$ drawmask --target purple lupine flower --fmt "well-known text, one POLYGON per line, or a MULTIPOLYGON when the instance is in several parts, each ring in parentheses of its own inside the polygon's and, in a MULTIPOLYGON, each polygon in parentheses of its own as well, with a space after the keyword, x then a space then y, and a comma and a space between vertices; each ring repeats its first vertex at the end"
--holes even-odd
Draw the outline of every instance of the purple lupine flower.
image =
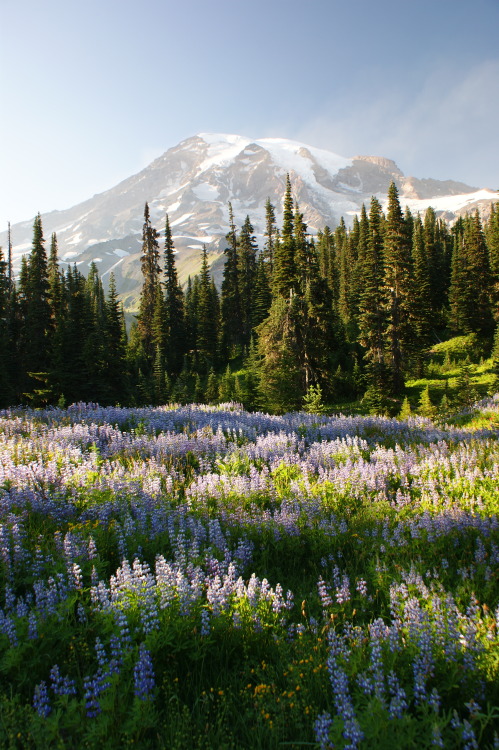
POLYGON ((201 628, 200 633, 202 637, 209 635, 210 631, 210 614, 207 608, 203 608, 201 611, 201 628))
POLYGON ((33 705, 39 716, 46 718, 50 714, 51 710, 50 701, 47 688, 45 681, 43 681, 35 686, 33 701, 33 705))
POLYGON ((389 705, 389 715, 391 719, 396 718, 402 718, 403 712, 408 707, 405 690, 401 686, 395 673, 392 670, 388 675, 388 685, 391 697, 389 705))
POLYGON ((324 615, 326 615, 328 608, 332 606, 333 602, 328 590, 328 586, 320 575, 317 585, 319 595, 324 615))
POLYGON ((361 578, 357 580, 356 585, 356 589, 361 596, 363 597, 367 597, 368 592, 367 588, 367 584, 365 580, 361 578))
POLYGON ((441 730, 436 724, 432 729, 432 746, 440 748, 444 748, 445 746, 441 734, 441 730))
POLYGON ((60 670, 57 664, 54 664, 50 672, 51 687, 55 695, 75 695, 76 693, 75 681, 67 677, 62 677, 60 670))
POLYGON ((343 721, 344 725, 343 735, 348 743, 345 747, 345 750, 355 750, 364 737, 363 733, 356 718, 352 702, 349 691, 348 678, 344 669, 339 664, 338 657, 346 658, 348 654, 345 643, 334 631, 330 631, 328 637, 330 650, 327 661, 328 672, 334 695, 334 701, 337 713, 343 721))
POLYGON ((75 589, 81 591, 83 588, 83 578, 81 568, 78 563, 73 563, 69 566, 70 568, 70 572, 72 579, 72 583, 75 589))
POLYGON ((84 695, 86 703, 86 713, 87 717, 92 718, 96 717, 102 710, 100 704, 99 697, 110 685, 108 672, 104 672, 99 668, 93 677, 84 677, 84 695))
POLYGON ((441 698, 436 688, 433 688, 428 699, 428 704, 435 713, 438 714, 440 707, 441 698))
POLYGON ((6 616, 3 620, 2 627, 2 631, 8 636, 10 643, 11 647, 16 647, 19 643, 15 622, 10 616, 6 616))
POLYGON ((381 618, 377 618, 369 627, 371 646, 370 668, 373 678, 374 693, 379 700, 383 703, 385 690, 384 677, 384 668, 382 654, 382 643, 386 635, 387 628, 381 618))
POLYGON ((470 723, 466 720, 463 721, 462 736, 462 740, 465 744, 464 745, 464 750, 474 750, 479 748, 476 738, 475 733, 470 723))
POLYGON ((111 657, 109 663, 109 669, 111 673, 119 673, 124 660, 123 645, 121 639, 116 634, 112 634, 110 638, 110 647, 111 657))
POLYGON ((90 536, 88 542, 88 548, 87 552, 88 558, 90 561, 95 559, 98 555, 98 552, 96 544, 92 536, 90 536))
POLYGON ((358 673, 357 679, 357 683, 362 691, 366 696, 371 696, 374 691, 374 682, 372 677, 368 676, 366 672, 358 673))
POLYGON ((139 649, 139 657, 134 668, 134 683, 135 687, 134 691, 136 696, 141 700, 149 700, 153 699, 153 692, 155 685, 155 679, 152 661, 150 653, 142 642, 139 649))
POLYGON ((332 723, 332 718, 328 712, 324 712, 318 716, 314 724, 315 738, 320 747, 320 750, 327 750, 332 747, 332 745, 329 740, 329 733, 332 723))
POLYGON ((104 669, 107 665, 107 661, 108 663, 106 652, 104 647, 99 637, 96 637, 95 642, 95 650, 98 664, 101 669, 104 669))
POLYGON ((38 638, 38 625, 36 615, 34 611, 31 611, 28 616, 28 639, 34 640, 38 638))
POLYGON ((81 602, 78 602, 77 609, 77 613, 78 621, 83 624, 85 624, 88 620, 86 612, 84 607, 81 602))

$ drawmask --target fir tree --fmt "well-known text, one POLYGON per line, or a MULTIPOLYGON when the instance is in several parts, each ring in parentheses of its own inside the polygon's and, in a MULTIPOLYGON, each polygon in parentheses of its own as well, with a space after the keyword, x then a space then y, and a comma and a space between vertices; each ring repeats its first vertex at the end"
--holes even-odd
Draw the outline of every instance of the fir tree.
POLYGON ((146 202, 144 210, 144 221, 142 233, 142 245, 141 266, 143 278, 138 317, 138 331, 145 360, 149 367, 152 367, 156 349, 153 323, 157 297, 157 292, 160 281, 160 268, 159 261, 160 257, 158 240, 159 234, 151 225, 149 207, 146 202))
POLYGON ((59 269, 58 250, 58 245, 56 233, 54 232, 51 237, 51 243, 48 264, 48 275, 49 291, 48 295, 52 318, 56 328, 62 312, 62 295, 63 275, 59 269))
POLYGON ((114 273, 110 273, 108 294, 105 306, 105 326, 104 330, 105 350, 105 369, 109 403, 115 404, 121 401, 127 401, 128 379, 126 356, 126 332, 123 309, 119 303, 114 273))
POLYGON ((491 335, 493 328, 492 301, 493 288, 487 248, 479 215, 477 211, 472 217, 467 217, 454 227, 454 245, 453 250, 451 284, 449 295, 450 299, 450 321, 452 329, 456 332, 467 333, 473 332, 487 336, 491 335))
POLYGON ((11 404, 14 393, 12 386, 9 363, 12 358, 9 321, 11 313, 11 284, 9 278, 8 262, 5 260, 2 248, 0 246, 0 407, 4 408, 11 404))
POLYGON ((219 304, 218 295, 210 277, 206 246, 203 246, 201 271, 199 277, 199 298, 197 308, 197 315, 196 348, 199 360, 200 373, 204 374, 216 363, 217 359, 218 325, 219 313, 218 308, 219 304))
POLYGON ((406 395, 402 403, 401 409, 398 415, 398 419, 405 421, 412 416, 412 412, 411 407, 409 400, 406 395))
POLYGON ((21 345, 22 366, 23 370, 21 377, 25 376, 24 387, 25 391, 39 390, 40 378, 30 380, 29 373, 48 373, 51 366, 49 358, 50 347, 49 340, 52 329, 52 319, 49 298, 48 262, 45 247, 41 218, 39 213, 34 220, 32 249, 20 279, 20 290, 22 302, 21 313, 23 317, 23 323, 21 345))
POLYGON ((413 224, 412 258, 414 273, 414 287, 412 302, 412 313, 414 336, 414 358, 417 376, 423 376, 423 363, 425 350, 429 347, 431 340, 432 323, 434 319, 434 313, 431 302, 431 290, 429 266, 421 219, 417 217, 413 224))
POLYGON ((485 233, 489 256, 489 263, 491 278, 491 300, 493 316, 496 323, 499 321, 499 204, 493 204, 491 208, 491 213, 488 221, 485 227, 485 233))
POLYGON ((260 255, 257 262, 254 287, 253 298, 251 308, 251 326, 253 330, 265 320, 268 315, 272 300, 271 292, 266 265, 264 258, 260 255))
POLYGON ((268 273, 270 278, 272 278, 273 270, 275 240, 277 236, 277 228, 276 224, 275 209, 268 197, 265 206, 265 242, 263 256, 268 273))
POLYGON ((332 262, 334 265, 333 256, 333 238, 329 226, 325 225, 324 230, 318 230, 316 244, 319 263, 319 270, 322 278, 330 282, 330 269, 332 262))
POLYGON ((287 175, 283 209, 283 222, 282 229, 279 241, 274 243, 274 259, 272 281, 273 295, 280 295, 287 298, 292 291, 296 290, 297 284, 295 260, 294 219, 294 206, 289 175, 287 175))
POLYGON ((322 399, 322 391, 319 385, 310 385, 303 399, 303 410, 308 413, 320 415, 326 413, 327 410, 322 399))
POLYGON ((175 375, 179 373, 182 366, 183 358, 187 348, 185 325, 184 294, 178 280, 175 259, 175 250, 168 216, 167 214, 165 226, 165 247, 164 251, 165 261, 165 351, 167 368, 171 375, 175 375))
POLYGON ((248 216, 247 216, 240 233, 237 248, 238 285, 240 297, 240 306, 242 329, 242 343, 244 347, 248 346, 250 341, 252 329, 252 308, 254 300, 254 292, 256 272, 256 261, 257 247, 254 235, 253 227, 248 216))
POLYGON ((231 204, 229 202, 229 218, 230 232, 226 235, 227 245, 225 252, 226 260, 225 260, 220 302, 221 314, 221 348, 224 356, 230 358, 236 355, 242 346, 243 340, 243 326, 239 280, 238 253, 236 231, 231 204))
POLYGON ((431 419, 435 419, 437 415, 438 411, 431 399, 428 385, 422 391, 420 397, 419 403, 418 412, 421 416, 431 419))
POLYGON ((218 400, 222 403, 227 403, 234 400, 235 394, 235 378, 230 369, 230 365, 228 363, 226 369, 219 381, 218 400))
POLYGON ((492 287, 492 281, 487 248, 480 216, 477 210, 471 217, 467 217, 465 232, 465 240, 467 255, 468 276, 473 296, 473 302, 470 306, 468 322, 471 331, 487 336, 491 334, 494 328, 491 303, 492 287))
POLYGON ((451 330, 455 333, 467 331, 468 327, 469 291, 466 256, 464 240, 464 234, 463 223, 461 219, 454 228, 453 247, 451 269, 451 279, 449 293, 449 322, 451 330))
POLYGON ((207 382, 205 393, 205 398, 208 404, 215 404, 218 399, 219 385, 218 378, 212 367, 209 372, 207 382))
POLYGON ((414 338, 411 317, 411 303, 413 292, 411 281, 411 255, 407 227, 401 210, 396 185, 392 181, 388 193, 388 205, 384 236, 384 303, 386 311, 386 323, 385 336, 393 397, 401 396, 404 388, 404 376, 412 351, 414 338))
POLYGON ((259 367, 259 392, 267 407, 276 412, 281 413, 299 408, 303 394, 302 375, 299 364, 299 346, 296 333, 296 322, 293 317, 293 307, 278 293, 272 303, 268 317, 257 329, 258 340, 257 347, 260 358, 259 367))
POLYGON ((445 239, 433 208, 429 207, 424 214, 423 235, 424 252, 428 269, 429 299, 434 323, 438 328, 444 324, 443 311, 447 304, 448 286, 450 282, 446 259, 446 250, 445 239))
POLYGON ((383 285, 384 275, 382 221, 382 214, 380 202, 374 196, 371 201, 369 220, 368 240, 361 271, 362 285, 359 306, 359 341, 365 351, 364 353, 367 387, 378 394, 381 401, 391 392, 385 358, 386 354, 386 342, 384 333, 386 325, 386 310, 384 304, 384 289, 383 285))

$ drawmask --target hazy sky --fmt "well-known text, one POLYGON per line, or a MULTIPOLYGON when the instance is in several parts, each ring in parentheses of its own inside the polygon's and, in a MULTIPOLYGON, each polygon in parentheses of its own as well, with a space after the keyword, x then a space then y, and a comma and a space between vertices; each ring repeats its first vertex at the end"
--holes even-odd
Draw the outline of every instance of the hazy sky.
POLYGON ((499 188, 499 0, 420 0, 416 3, 399 0, 231 0, 0 0, 0 228, 50 210, 66 208, 109 188, 134 173, 181 140, 201 132, 236 133, 254 138, 273 136, 288 137, 331 150, 346 157, 365 153, 393 158, 406 175, 461 180, 473 186, 499 188))

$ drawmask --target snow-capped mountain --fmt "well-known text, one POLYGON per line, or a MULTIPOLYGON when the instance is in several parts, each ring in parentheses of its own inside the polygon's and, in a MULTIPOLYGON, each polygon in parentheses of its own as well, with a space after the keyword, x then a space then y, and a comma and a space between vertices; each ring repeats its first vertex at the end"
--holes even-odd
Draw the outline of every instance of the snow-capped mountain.
MULTIPOLYGON (((267 197, 274 204, 279 225, 286 177, 289 172, 295 198, 312 234, 327 225, 334 229, 342 215, 347 223, 374 194, 384 202, 390 182, 394 180, 398 187, 402 204, 409 206, 413 212, 423 211, 430 205, 450 220, 460 213, 478 207, 482 210, 499 198, 496 191, 474 188, 458 182, 405 177, 392 160, 371 156, 344 157, 294 141, 272 138, 253 140, 238 135, 200 134, 183 141, 169 150, 136 175, 72 208, 41 215, 47 245, 52 232, 57 232, 61 264, 77 263, 85 275, 92 260, 97 263, 104 283, 112 270, 126 306, 133 307, 138 297, 141 283, 140 256, 144 203, 148 201, 153 224, 161 231, 168 213, 177 252, 177 266, 182 281, 199 269, 202 246, 206 244, 215 274, 219 275, 223 265, 223 252, 228 225, 228 203, 231 202, 237 227, 249 215, 262 247, 267 197)), ((31 247, 33 219, 11 227, 15 267, 31 247)), ((0 237, 0 244, 5 248, 7 240, 5 231, 0 237)))

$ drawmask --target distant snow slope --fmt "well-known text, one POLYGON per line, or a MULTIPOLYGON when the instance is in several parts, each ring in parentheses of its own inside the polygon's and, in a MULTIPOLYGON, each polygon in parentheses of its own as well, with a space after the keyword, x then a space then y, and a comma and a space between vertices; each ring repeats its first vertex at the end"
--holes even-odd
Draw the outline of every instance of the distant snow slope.
MULTIPOLYGON (((99 271, 105 281, 114 272, 119 293, 130 308, 136 304, 141 287, 140 254, 144 204, 148 201, 153 224, 163 230, 166 212, 174 233, 180 279, 199 270, 201 247, 206 243, 215 276, 220 276, 228 224, 228 204, 231 203, 236 223, 240 227, 248 214, 253 224, 257 238, 262 245, 265 222, 265 204, 268 198, 275 205, 278 224, 282 219, 282 200, 285 188, 286 174, 290 175, 295 199, 312 234, 327 224, 333 229, 343 215, 348 224, 364 203, 368 205, 373 194, 384 203, 391 180, 397 184, 402 204, 410 207, 413 212, 423 212, 430 204, 450 221, 460 213, 477 207, 483 211, 499 198, 498 193, 455 182, 406 177, 391 159, 373 156, 345 157, 298 142, 279 138, 252 139, 238 135, 203 133, 187 139, 170 149, 139 173, 130 177, 113 188, 69 209, 41 215, 45 238, 57 232, 61 263, 77 263, 85 275, 92 260, 99 263, 99 271)), ((32 219, 11 227, 16 268, 23 254, 30 252, 33 223, 32 219)), ((7 239, 6 232, 0 234, 0 243, 5 248, 7 239)))

